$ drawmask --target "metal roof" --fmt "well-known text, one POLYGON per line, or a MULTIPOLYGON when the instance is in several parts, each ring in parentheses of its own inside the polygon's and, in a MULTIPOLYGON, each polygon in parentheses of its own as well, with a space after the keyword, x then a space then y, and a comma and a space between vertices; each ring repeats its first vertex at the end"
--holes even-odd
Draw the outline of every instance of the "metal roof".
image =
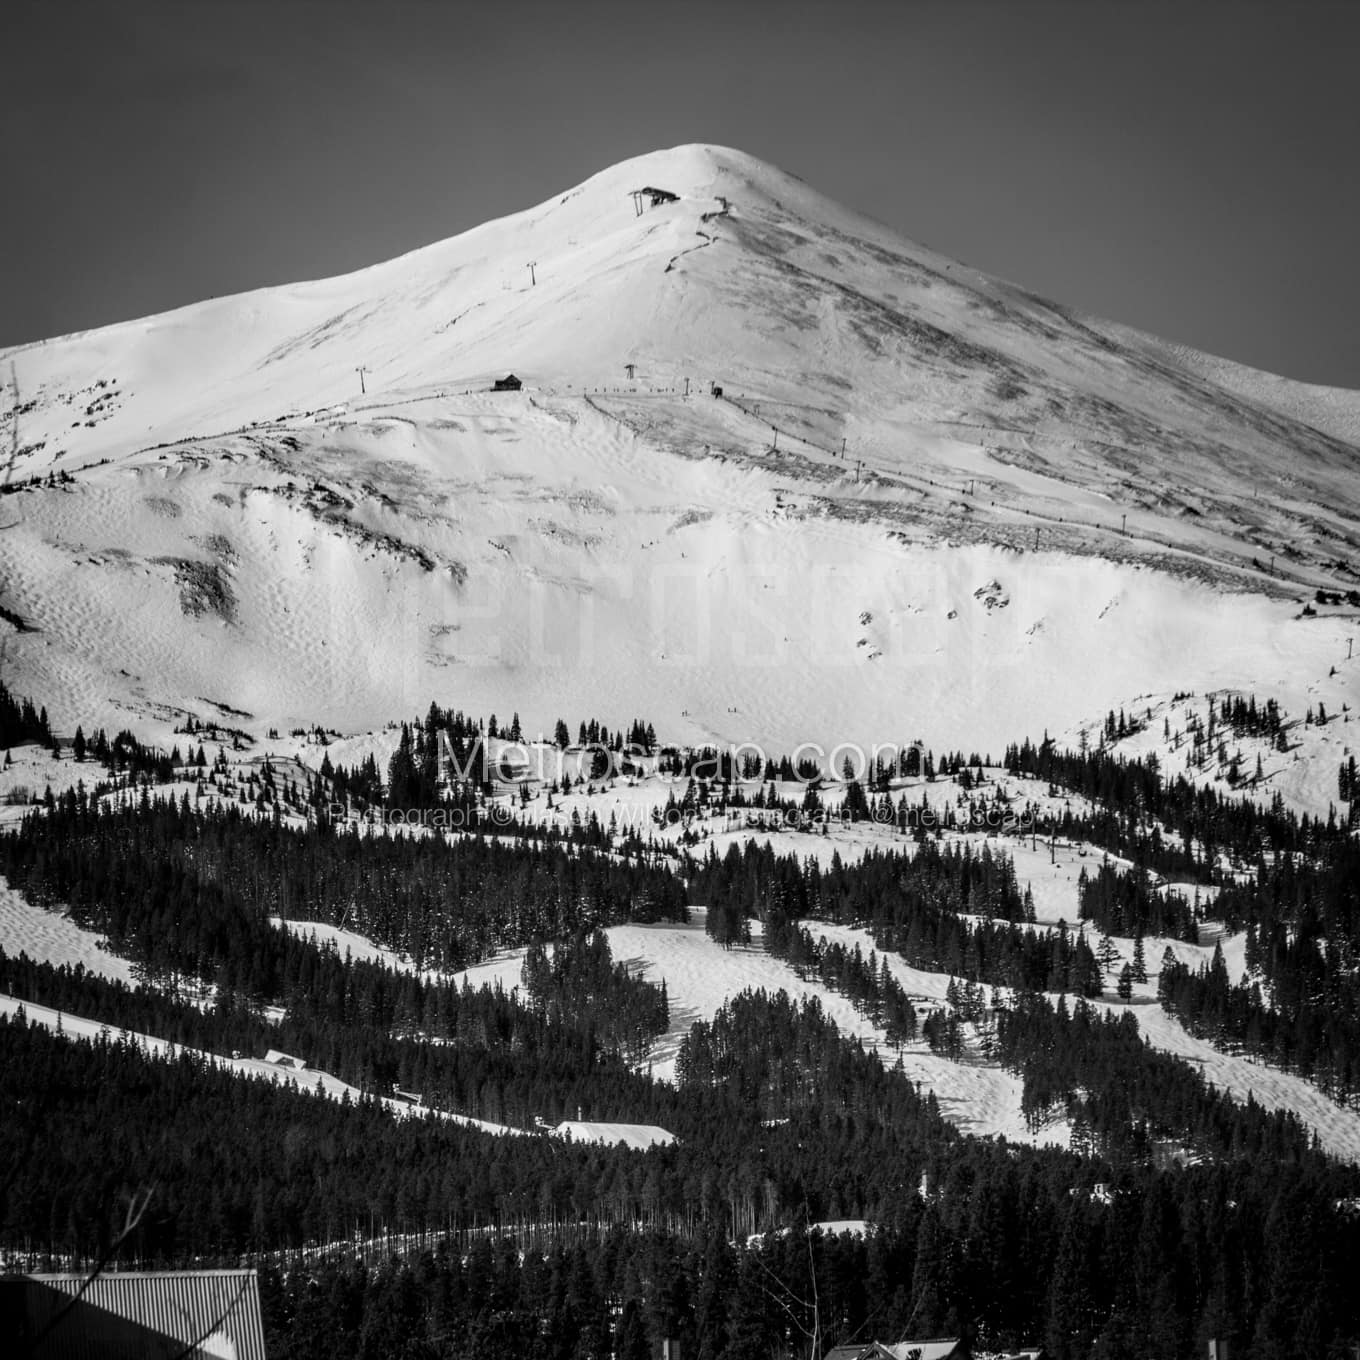
POLYGON ((18 1337, 17 1355, 37 1360, 152 1360, 181 1356, 194 1360, 266 1360, 256 1272, 252 1270, 207 1270, 175 1272, 112 1272, 88 1280, 84 1275, 28 1275, 0 1279, 0 1333, 18 1337))

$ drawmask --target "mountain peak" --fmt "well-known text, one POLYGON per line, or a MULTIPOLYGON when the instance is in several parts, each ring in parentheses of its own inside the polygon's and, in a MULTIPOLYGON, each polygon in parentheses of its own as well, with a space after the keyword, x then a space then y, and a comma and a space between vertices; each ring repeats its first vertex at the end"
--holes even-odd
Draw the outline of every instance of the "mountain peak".
MULTIPOLYGON (((743 618, 779 652, 809 656, 765 716, 793 741, 842 693, 847 664, 890 722, 927 656, 981 675, 1054 648, 1104 676, 1079 698, 1101 710, 1168 677, 1165 645, 1279 624, 1300 596, 1353 590, 1357 448, 1312 426, 1250 380, 1184 362, 1168 347, 1054 304, 934 254, 741 151, 693 143, 623 161, 531 208, 348 276, 256 291, 10 352, 9 481, 28 485, 21 528, 0 536, 5 617, 26 621, 14 647, 47 678, 35 691, 108 684, 125 704, 155 669, 167 704, 210 692, 223 646, 251 705, 306 719, 304 697, 339 687, 345 720, 385 721, 408 684, 421 704, 437 682, 487 687, 487 711, 507 674, 525 675, 544 656, 586 710, 603 678, 579 633, 592 610, 634 673, 678 696, 698 686, 723 713, 722 665, 665 671, 683 646, 645 604, 678 571, 696 629, 743 618), (1147 667, 1092 654, 1072 612, 1103 618, 1122 600, 1155 640, 1147 667), (107 591, 126 591, 129 570, 155 581, 153 618, 109 617, 107 591), (842 566, 862 598, 846 618, 824 619, 814 603, 842 566), (959 596, 991 622, 956 629, 959 596), (526 390, 492 395, 493 381, 512 372, 526 390), (1184 618, 1169 629, 1160 617, 1169 598, 1184 618), (487 597, 499 624, 471 621, 487 597), (364 640, 341 664, 340 634, 364 640), (1244 598, 1240 611, 1222 614, 1223 591, 1244 598), (900 574, 926 572, 919 591, 900 574)), ((1090 711, 1066 686, 1022 686, 982 738, 1012 739, 1023 714, 1056 728, 1090 711)), ((1176 690, 1222 680, 1199 648, 1194 674, 1174 673, 1176 690)), ((943 683, 932 710, 943 720, 972 693, 943 683)))

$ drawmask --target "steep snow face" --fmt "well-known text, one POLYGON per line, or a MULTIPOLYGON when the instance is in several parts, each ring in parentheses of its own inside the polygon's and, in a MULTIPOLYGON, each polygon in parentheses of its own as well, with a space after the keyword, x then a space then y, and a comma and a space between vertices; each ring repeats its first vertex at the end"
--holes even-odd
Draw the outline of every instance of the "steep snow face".
POLYGON ((1303 597, 1357 584, 1357 449, 1302 422, 1308 401, 1255 400, 1244 384, 960 266, 832 203, 794 178, 734 151, 690 145, 625 162, 530 210, 346 277, 245 294, 0 354, 0 450, 9 484, 69 472, 73 481, 29 486, 0 501, 0 583, 8 682, 42 695, 58 720, 136 725, 225 704, 244 726, 318 721, 365 728, 438 699, 478 710, 516 706, 535 724, 566 714, 652 715, 682 739, 805 741, 856 735, 990 742, 1068 725, 1139 696, 1192 688, 1253 687, 1290 707, 1346 654, 1347 608, 1298 618, 1303 597), (513 370, 527 390, 489 394, 490 380, 513 370), (652 206, 631 192, 647 186, 678 196, 652 206))

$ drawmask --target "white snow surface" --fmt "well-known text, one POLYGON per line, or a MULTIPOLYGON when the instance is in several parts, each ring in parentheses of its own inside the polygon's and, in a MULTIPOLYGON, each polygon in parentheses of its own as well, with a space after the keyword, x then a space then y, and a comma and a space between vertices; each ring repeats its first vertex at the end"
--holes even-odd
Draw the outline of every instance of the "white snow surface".
POLYGON ((596 1121, 568 1120, 560 1123, 552 1130, 555 1135, 578 1142, 589 1142, 612 1146, 622 1144, 631 1149, 644 1151, 654 1146, 666 1146, 675 1142, 675 1135, 658 1126, 596 1121))
POLYGON ((131 984, 135 980, 131 962, 109 951, 103 937, 78 925, 67 916, 32 904, 0 878, 0 944, 11 957, 24 953, 34 962, 83 967, 86 971, 108 979, 131 984))
POLYGON ((156 736, 187 712, 261 731, 317 722, 372 731, 437 699, 480 714, 517 707, 530 731, 592 715, 614 724, 645 715, 672 739, 793 743, 902 736, 989 747, 1079 722, 1137 695, 1248 686, 1296 711, 1332 665, 1353 691, 1356 671, 1344 661, 1355 610, 1299 611, 1316 585, 1349 587, 1357 503, 1356 449, 1210 378, 914 244, 739 151, 689 145, 627 161, 532 209, 346 277, 262 290, 0 353, 0 440, 10 484, 65 471, 74 479, 6 496, 0 554, 8 684, 41 697, 68 733, 80 721, 156 736), (668 186, 681 200, 634 215, 630 189, 668 186), (509 369, 526 381, 522 392, 487 391, 509 369))
POLYGON ((811 1228, 829 1236, 844 1236, 863 1237, 867 1235, 869 1225, 867 1221, 862 1219, 842 1219, 821 1221, 811 1224, 811 1228))

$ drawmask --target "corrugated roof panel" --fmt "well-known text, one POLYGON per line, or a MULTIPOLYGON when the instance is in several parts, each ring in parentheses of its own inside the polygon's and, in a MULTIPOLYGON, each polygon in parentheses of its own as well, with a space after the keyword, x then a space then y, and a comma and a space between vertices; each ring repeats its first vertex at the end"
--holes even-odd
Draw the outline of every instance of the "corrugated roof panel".
POLYGON ((105 1273, 80 1290, 87 1277, 79 1275, 32 1275, 4 1280, 0 1317, 19 1328, 21 1354, 40 1360, 149 1360, 185 1355, 197 1360, 266 1360, 256 1272, 252 1270, 222 1270, 218 1271, 105 1273))

